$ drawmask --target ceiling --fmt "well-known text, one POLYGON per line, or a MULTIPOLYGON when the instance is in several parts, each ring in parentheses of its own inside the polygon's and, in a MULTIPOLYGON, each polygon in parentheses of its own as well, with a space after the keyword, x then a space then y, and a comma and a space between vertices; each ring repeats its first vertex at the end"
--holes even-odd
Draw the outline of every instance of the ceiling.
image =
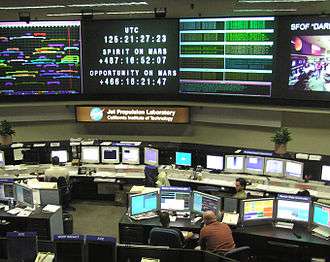
MULTIPOLYGON (((110 19, 139 18, 143 17, 148 18, 154 17, 154 8, 162 12, 166 7, 167 17, 183 17, 230 16, 265 15, 282 15, 313 14, 326 14, 330 13, 330 0, 316 1, 318 0, 145 0, 143 5, 132 4, 129 6, 125 5, 119 6, 111 5, 111 3, 122 3, 133 2, 130 0, 56 0, 32 0, 26 1, 18 0, 14 1, 4 0, 0 0, 0 20, 18 20, 20 16, 28 16, 33 20, 51 20, 80 19, 80 13, 87 14, 93 12, 93 19, 110 19), (93 7, 71 7, 68 5, 96 4, 99 3, 107 3, 109 6, 93 7), (149 11, 150 14, 114 14, 111 12, 131 12, 133 11, 149 11), (38 9, 24 8, 12 10, 7 7, 29 7, 31 6, 54 6, 52 7, 38 9), (64 14, 68 14, 64 16, 49 16, 49 14, 64 14), (269 3, 263 3, 266 1, 273 1, 269 3), (251 1, 254 3, 248 3, 245 1, 251 1)), ((133 0, 136 4, 140 0, 133 0)))

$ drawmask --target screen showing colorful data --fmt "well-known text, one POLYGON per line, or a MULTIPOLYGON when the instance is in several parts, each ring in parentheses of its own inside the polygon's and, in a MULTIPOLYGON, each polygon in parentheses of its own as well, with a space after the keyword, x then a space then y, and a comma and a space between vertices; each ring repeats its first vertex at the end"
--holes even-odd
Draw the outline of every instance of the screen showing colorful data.
POLYGON ((280 194, 278 195, 277 204, 277 218, 279 219, 296 221, 307 222, 309 221, 310 203, 310 198, 290 195, 284 195, 280 194))
POLYGON ((79 94, 81 89, 80 56, 80 21, 49 21, 45 22, 0 22, 0 95, 56 95, 79 94))
POLYGON ((131 203, 130 201, 131 207, 130 205, 131 211, 131 215, 137 215, 157 210, 158 204, 158 193, 156 192, 152 192, 152 193, 137 195, 131 197, 131 203))
POLYGON ((202 213, 206 211, 212 211, 216 214, 217 214, 220 208, 221 199, 217 197, 199 192, 195 191, 193 193, 193 211, 198 213, 202 213))
POLYGON ((91 94, 162 94, 173 95, 177 93, 178 85, 178 22, 176 19, 158 20, 141 20, 94 21, 86 23, 83 30, 84 42, 84 47, 83 51, 84 57, 88 62, 84 68, 84 80, 86 93, 91 94))
POLYGON ((257 200, 245 201, 244 204, 244 214, 243 221, 251 220, 268 219, 272 219, 273 217, 273 209, 274 201, 273 199, 269 199, 267 200, 257 200))
POLYGON ((271 96, 272 80, 274 33, 274 17, 234 17, 230 18, 212 18, 180 19, 180 48, 179 52, 180 60, 180 92, 185 93, 214 94, 229 95, 263 96, 267 97, 271 96))
POLYGON ((315 203, 314 206, 313 222, 319 225, 326 227, 330 229, 330 206, 326 205, 319 204, 315 203))

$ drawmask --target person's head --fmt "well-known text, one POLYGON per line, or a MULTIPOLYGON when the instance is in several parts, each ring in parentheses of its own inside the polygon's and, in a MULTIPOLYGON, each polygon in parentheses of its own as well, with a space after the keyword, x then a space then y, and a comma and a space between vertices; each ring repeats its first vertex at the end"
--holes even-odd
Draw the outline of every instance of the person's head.
POLYGON ((209 211, 205 211, 203 214, 203 220, 205 224, 206 225, 211 224, 211 223, 216 221, 217 217, 216 219, 216 213, 215 215, 214 211, 208 210, 209 211))
POLYGON ((245 190, 246 188, 247 183, 245 179, 243 178, 237 178, 236 180, 235 187, 237 192, 239 192, 245 190))
POLYGON ((298 191, 297 194, 299 196, 305 196, 310 197, 310 192, 308 190, 304 190, 302 191, 298 191))
POLYGON ((160 212, 159 216, 160 222, 161 223, 163 227, 168 227, 170 223, 170 217, 168 212, 160 212))
POLYGON ((52 164, 53 165, 59 165, 60 161, 59 162, 59 157, 58 156, 54 156, 53 158, 52 156, 52 162, 51 160, 52 164))

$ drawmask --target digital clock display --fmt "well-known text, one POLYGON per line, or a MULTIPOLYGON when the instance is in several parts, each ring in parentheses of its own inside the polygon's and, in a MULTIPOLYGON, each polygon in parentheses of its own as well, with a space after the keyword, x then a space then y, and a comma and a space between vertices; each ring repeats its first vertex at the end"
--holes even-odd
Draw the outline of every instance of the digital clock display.
POLYGON ((83 26, 83 33, 84 45, 83 54, 86 62, 84 65, 84 92, 88 94, 165 94, 171 95, 177 93, 178 87, 178 20, 136 20, 94 21, 86 22, 83 26))

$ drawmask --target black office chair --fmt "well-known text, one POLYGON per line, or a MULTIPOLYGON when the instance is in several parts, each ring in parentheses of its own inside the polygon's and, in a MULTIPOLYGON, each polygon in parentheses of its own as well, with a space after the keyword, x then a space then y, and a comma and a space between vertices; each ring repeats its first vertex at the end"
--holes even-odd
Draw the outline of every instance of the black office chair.
POLYGON ((241 246, 243 247, 239 247, 224 253, 223 255, 228 258, 234 259, 243 262, 250 262, 255 261, 255 257, 253 256, 251 248, 248 246, 241 246))
POLYGON ((176 230, 169 228, 152 228, 150 232, 149 237, 150 245, 157 246, 167 246, 171 248, 183 248, 183 244, 180 235, 176 230))
POLYGON ((75 208, 70 206, 69 204, 71 199, 71 194, 70 187, 67 182, 65 178, 65 177, 62 176, 57 179, 57 186, 59 191, 59 195, 60 203, 65 211, 75 211, 75 208))

